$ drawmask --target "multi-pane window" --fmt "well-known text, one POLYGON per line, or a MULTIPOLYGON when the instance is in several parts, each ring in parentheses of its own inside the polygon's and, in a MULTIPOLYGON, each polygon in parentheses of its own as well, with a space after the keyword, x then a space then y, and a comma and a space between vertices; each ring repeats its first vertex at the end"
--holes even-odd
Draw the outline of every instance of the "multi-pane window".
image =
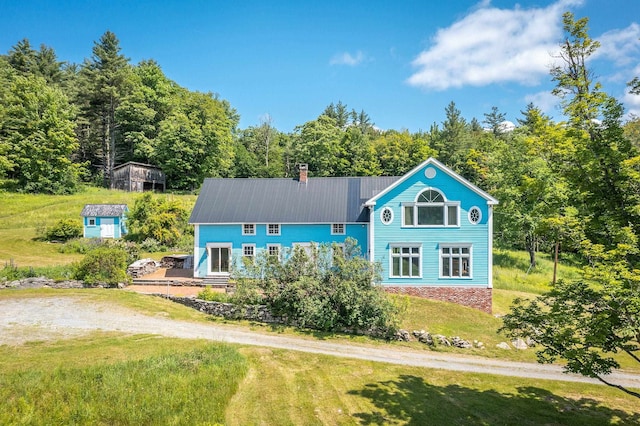
POLYGON ((469 211, 468 216, 470 223, 475 224, 473 225, 478 224, 481 220, 482 216, 481 211, 478 207, 472 207, 469 211))
POLYGON ((393 211, 388 207, 384 207, 386 208, 383 208, 380 214, 380 218, 382 223, 386 225, 389 225, 393 220, 393 211))
POLYGON ((441 277, 450 278, 471 277, 471 245, 443 245, 440 252, 441 264, 441 277))
POLYGON ((400 277, 404 278, 421 277, 421 248, 419 245, 411 246, 397 245, 399 246, 392 246, 390 250, 391 266, 391 277, 400 277))
POLYGON ((256 234, 255 225, 256 224, 243 224, 242 234, 245 235, 254 235, 256 234))
POLYGON ((458 226, 459 222, 459 203, 447 201, 442 193, 433 189, 428 189, 419 194, 419 195, 414 203, 404 204, 403 213, 403 226, 458 226))
POLYGON ((280 224, 268 224, 267 227, 267 234, 270 235, 280 235, 280 224))
POLYGON ((280 259, 280 245, 272 244, 271 245, 267 245, 267 252, 269 257, 271 258, 280 259))
POLYGON ((336 223, 338 224, 332 224, 332 229, 331 234, 338 235, 344 235, 345 233, 345 225, 341 223, 336 223))
POLYGON ((253 260, 255 255, 255 245, 251 244, 252 245, 246 244, 242 246, 243 253, 243 257, 248 259, 253 260))
POLYGON ((96 226, 96 219, 92 217, 90 218, 88 218, 88 226, 96 226))

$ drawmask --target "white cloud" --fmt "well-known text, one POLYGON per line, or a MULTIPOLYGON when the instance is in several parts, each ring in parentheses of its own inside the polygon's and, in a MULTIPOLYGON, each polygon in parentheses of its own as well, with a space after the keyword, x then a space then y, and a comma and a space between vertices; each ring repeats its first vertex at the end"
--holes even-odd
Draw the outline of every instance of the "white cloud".
POLYGON ((624 29, 608 31, 601 36, 597 38, 601 45, 599 49, 592 55, 591 59, 600 58, 604 58, 613 61, 616 65, 621 66, 628 65, 637 60, 640 49, 640 25, 633 23, 624 29))
POLYGON ((522 84, 531 85, 538 83, 541 77, 547 75, 553 59, 552 55, 558 51, 558 41, 562 35, 562 14, 570 6, 582 5, 583 0, 560 0, 545 8, 522 9, 518 6, 512 9, 501 9, 490 6, 489 2, 484 1, 472 12, 449 27, 438 30, 429 49, 420 53, 412 64, 419 69, 406 81, 413 86, 440 90, 468 85, 479 86, 503 82, 517 82, 522 84))
POLYGON ((627 111, 627 117, 632 115, 636 117, 640 117, 640 95, 631 94, 627 90, 623 97, 622 101, 627 111))
POLYGON ((334 55, 331 59, 330 62, 331 65, 338 65, 357 66, 365 60, 365 54, 361 51, 357 51, 354 56, 350 52, 345 52, 334 55))
POLYGON ((531 103, 538 108, 544 113, 552 117, 561 114, 560 105, 560 101, 558 97, 552 94, 548 91, 543 91, 525 96, 525 100, 527 104, 531 103))

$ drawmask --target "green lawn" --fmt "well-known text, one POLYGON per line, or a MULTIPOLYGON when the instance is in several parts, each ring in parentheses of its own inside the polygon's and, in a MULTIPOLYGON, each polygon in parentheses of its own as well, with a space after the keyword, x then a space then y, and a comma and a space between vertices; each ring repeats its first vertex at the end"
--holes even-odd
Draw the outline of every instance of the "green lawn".
POLYGON ((535 380, 417 368, 259 347, 245 347, 194 340, 159 338, 147 335, 125 336, 113 333, 96 333, 85 337, 55 342, 37 342, 14 347, 0 346, 0 424, 226 424, 230 425, 337 424, 427 424, 434 425, 465 424, 473 425, 506 424, 531 425, 548 424, 589 425, 612 424, 638 424, 640 416, 636 399, 603 386, 535 380))

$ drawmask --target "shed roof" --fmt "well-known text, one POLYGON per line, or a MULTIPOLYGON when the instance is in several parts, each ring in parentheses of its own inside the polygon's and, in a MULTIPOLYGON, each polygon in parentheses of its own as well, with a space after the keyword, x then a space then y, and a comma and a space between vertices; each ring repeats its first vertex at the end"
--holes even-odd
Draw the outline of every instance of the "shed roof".
POLYGON ((149 164, 142 163, 130 161, 125 163, 124 163, 114 167, 113 170, 117 170, 128 166, 135 166, 152 169, 156 169, 161 170, 161 167, 149 164))
POLYGON ((275 178, 237 178, 233 179, 219 178, 207 178, 204 182, 189 221, 193 224, 220 223, 343 223, 368 222, 368 209, 364 208, 364 203, 396 181, 400 177, 320 177, 308 179, 307 183, 302 183, 295 179, 275 178))
POLYGON ((94 216, 109 217, 118 217, 122 216, 124 212, 128 210, 127 204, 86 204, 83 209, 81 213, 81 217, 90 217, 94 216))

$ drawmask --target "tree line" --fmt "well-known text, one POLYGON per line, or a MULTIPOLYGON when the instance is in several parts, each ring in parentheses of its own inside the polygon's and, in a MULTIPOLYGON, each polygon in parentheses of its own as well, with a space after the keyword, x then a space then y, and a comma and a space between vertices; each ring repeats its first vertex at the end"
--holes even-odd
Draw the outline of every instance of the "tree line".
MULTIPOLYGON (((514 130, 504 127, 505 115, 494 107, 480 120, 466 120, 453 101, 445 107, 445 120, 416 132, 377 129, 371 117, 363 110, 358 112, 339 101, 329 105, 315 118, 286 133, 274 128, 268 115, 257 125, 239 129, 239 115, 229 102, 212 93, 192 92, 166 77, 158 63, 148 59, 133 65, 123 53, 117 36, 108 30, 94 43, 91 54, 81 65, 59 61, 53 48, 42 45, 36 50, 25 38, 0 57, 0 176, 5 188, 34 193, 72 193, 83 183, 109 186, 114 167, 130 160, 160 166, 166 174, 168 189, 196 191, 205 177, 293 177, 297 163, 308 163, 311 176, 402 175, 432 155, 501 201, 495 213, 496 244, 503 247, 527 249, 533 266, 537 250, 550 250, 558 244, 575 251, 584 239, 609 244, 624 238, 624 229, 638 236, 638 178, 640 137, 640 119, 624 120, 623 105, 603 91, 585 62, 599 47, 587 34, 587 19, 575 20, 571 15, 565 26, 566 36, 559 65, 551 70, 551 78, 556 84, 554 91, 562 100, 566 121, 555 122, 532 103, 524 107, 514 130)), ((630 84, 637 93, 640 85, 636 78, 630 84)))

